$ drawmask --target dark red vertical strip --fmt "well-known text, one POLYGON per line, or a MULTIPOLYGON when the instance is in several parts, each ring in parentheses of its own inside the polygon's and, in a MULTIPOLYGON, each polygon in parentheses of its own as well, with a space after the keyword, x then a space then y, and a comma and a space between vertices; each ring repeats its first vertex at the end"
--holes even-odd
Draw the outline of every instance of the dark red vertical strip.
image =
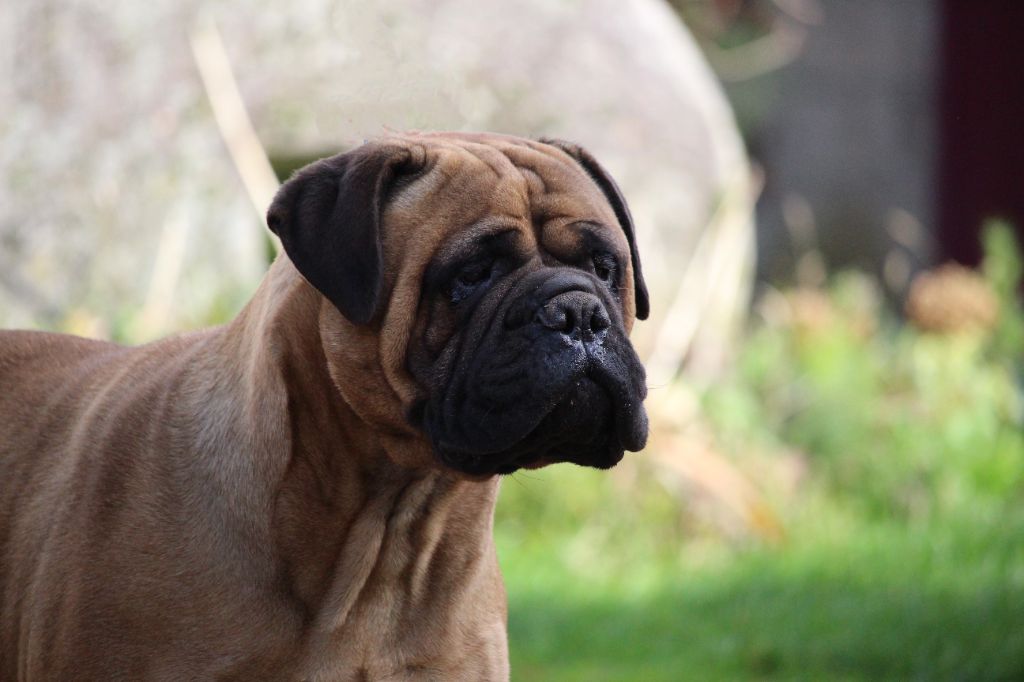
POLYGON ((1024 236, 1024 0, 943 0, 942 61, 940 91, 941 135, 939 196, 939 230, 941 246, 945 256, 967 264, 976 264, 980 258, 979 235, 981 223, 989 216, 1003 216, 1015 222, 1018 236, 1024 236))

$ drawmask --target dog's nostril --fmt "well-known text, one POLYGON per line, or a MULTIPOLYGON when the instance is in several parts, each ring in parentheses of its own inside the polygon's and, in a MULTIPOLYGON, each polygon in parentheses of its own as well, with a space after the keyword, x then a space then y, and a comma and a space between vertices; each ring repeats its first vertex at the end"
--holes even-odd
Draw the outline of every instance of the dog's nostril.
POLYGON ((607 329, 611 323, 607 312, 599 302, 595 301, 593 309, 590 316, 589 328, 594 332, 598 332, 607 329))
POLYGON ((578 331, 584 333, 595 334, 608 328, 611 322, 607 312, 598 298, 585 292, 575 291, 555 296, 537 311, 535 319, 546 328, 566 334, 571 334, 578 331))
POLYGON ((537 321, 546 328, 556 331, 571 332, 575 325, 568 312, 565 307, 552 300, 538 310, 536 317, 537 321))

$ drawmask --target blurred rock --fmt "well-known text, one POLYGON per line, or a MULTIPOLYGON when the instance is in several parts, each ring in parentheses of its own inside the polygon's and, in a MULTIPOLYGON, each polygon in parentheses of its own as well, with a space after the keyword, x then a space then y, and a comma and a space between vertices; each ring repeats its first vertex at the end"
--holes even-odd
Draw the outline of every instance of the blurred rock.
POLYGON ((41 2, 2 10, 7 67, 13 77, 0 96, 6 115, 0 123, 3 183, 0 220, 3 264, 36 289, 41 307, 0 278, 0 322, 6 324, 53 323, 53 312, 83 306, 109 313, 138 310, 146 299, 160 251, 181 253, 173 308, 211 306, 217 298, 252 288, 264 265, 258 212, 249 205, 220 139, 192 61, 187 35, 202 14, 213 19, 220 29, 256 130, 273 158, 308 158, 340 151, 389 128, 491 130, 529 136, 557 136, 581 142, 617 177, 633 207, 653 303, 652 323, 637 326, 637 344, 652 360, 651 382, 666 382, 685 359, 710 371, 721 362, 746 304, 753 249, 748 166, 731 112, 692 39, 667 5, 659 0, 501 3, 464 0, 404 0, 383 4, 297 0, 272 12, 239 2, 199 3, 163 0, 137 5, 84 0, 72 4, 41 2))
POLYGON ((142 336, 154 336, 176 327, 201 325, 206 311, 237 304, 240 292, 252 290, 266 266, 259 215, 249 206, 212 118, 193 64, 186 35, 190 13, 179 3, 40 2, 3 4, 0 15, 0 150, 0 325, 65 327, 68 319, 85 311, 119 323, 141 313, 147 298, 163 298, 176 317, 156 321, 142 336))

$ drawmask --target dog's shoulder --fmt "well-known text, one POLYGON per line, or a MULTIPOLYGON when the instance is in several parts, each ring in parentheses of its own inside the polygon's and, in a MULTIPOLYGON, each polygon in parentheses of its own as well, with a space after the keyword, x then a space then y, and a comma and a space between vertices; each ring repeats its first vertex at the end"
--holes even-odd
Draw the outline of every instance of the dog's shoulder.
POLYGON ((110 363, 113 359, 132 350, 114 343, 55 333, 19 330, 15 331, 0 331, 0 392, 0 409, 23 409, 49 401, 48 396, 63 388, 82 385, 81 380, 95 374, 95 370, 110 363))
POLYGON ((66 334, 21 330, 0 330, 0 379, 22 373, 70 366, 94 356, 123 350, 122 346, 110 342, 84 338, 66 334))

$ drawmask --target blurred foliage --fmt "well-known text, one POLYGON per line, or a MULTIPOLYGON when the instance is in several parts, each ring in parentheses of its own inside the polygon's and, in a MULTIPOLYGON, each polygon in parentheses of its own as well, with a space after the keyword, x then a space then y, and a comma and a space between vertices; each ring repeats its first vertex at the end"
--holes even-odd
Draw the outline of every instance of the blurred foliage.
POLYGON ((989 224, 983 235, 983 243, 985 258, 982 267, 986 278, 999 298, 1001 313, 994 338, 995 352, 1016 364, 1019 373, 1023 364, 1022 351, 1024 344, 1024 311, 1020 303, 1021 284, 1024 279, 1024 260, 1011 227, 1004 222, 996 221, 989 224))
POLYGON ((510 629, 514 680, 847 679, 1024 679, 1024 392, 1022 386, 1021 252, 1008 227, 996 223, 985 230, 984 279, 1001 303, 995 327, 938 334, 899 324, 883 306, 874 281, 855 272, 834 276, 824 290, 767 291, 758 307, 759 315, 729 377, 700 392, 700 418, 708 423, 718 449, 745 471, 761 471, 758 458, 799 455, 807 471, 795 488, 776 485, 771 476, 753 476, 787 527, 782 540, 715 536, 695 518, 692 503, 640 454, 609 474, 564 466, 517 474, 504 482, 495 530, 510 597, 510 629))

